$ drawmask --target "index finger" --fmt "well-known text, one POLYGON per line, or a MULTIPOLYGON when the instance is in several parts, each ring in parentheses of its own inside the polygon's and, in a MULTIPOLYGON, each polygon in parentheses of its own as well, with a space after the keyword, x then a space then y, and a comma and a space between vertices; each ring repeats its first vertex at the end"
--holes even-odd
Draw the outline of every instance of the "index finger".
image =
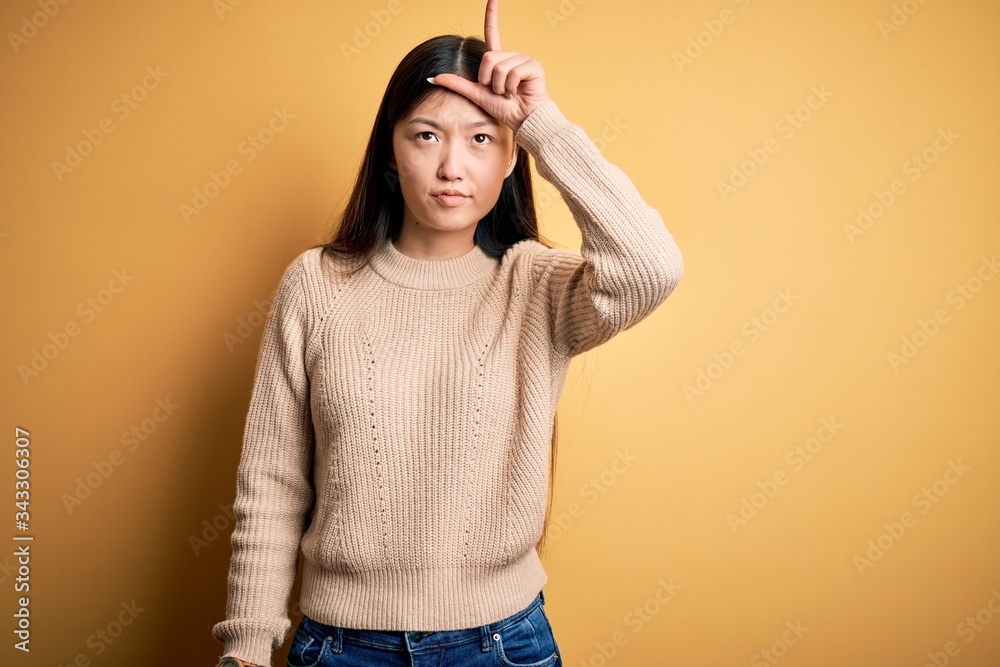
POLYGON ((498 0, 488 0, 486 8, 484 32, 486 47, 487 51, 501 50, 499 27, 498 10, 498 0))

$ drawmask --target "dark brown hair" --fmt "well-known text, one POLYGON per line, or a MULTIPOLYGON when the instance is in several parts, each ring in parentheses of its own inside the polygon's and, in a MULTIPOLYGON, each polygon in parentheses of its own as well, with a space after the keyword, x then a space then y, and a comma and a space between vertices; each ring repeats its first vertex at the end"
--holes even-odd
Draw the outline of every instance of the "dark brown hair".
MULTIPOLYGON (((426 81, 439 73, 452 73, 475 82, 486 46, 481 38, 441 35, 427 40, 411 50, 400 62, 389 81, 374 122, 366 150, 347 204, 327 241, 314 247, 325 247, 329 252, 356 257, 366 257, 387 239, 398 240, 402 222, 403 200, 397 172, 389 166, 395 125, 407 117, 429 94, 442 89, 426 81)), ((539 237, 528 154, 523 147, 517 146, 517 160, 512 174, 504 180, 498 199, 493 209, 477 223, 474 242, 488 255, 499 259, 509 247, 521 240, 531 238, 551 247, 549 243, 539 237)))
MULTIPOLYGON (((476 83, 486 45, 482 38, 442 35, 424 41, 406 54, 391 76, 375 119, 367 146, 348 202, 328 240, 313 247, 323 247, 325 252, 346 258, 357 264, 354 270, 359 270, 386 239, 394 241, 399 237, 403 214, 403 199, 397 173, 389 165, 394 127, 430 94, 440 89, 426 80, 440 73, 454 73, 476 83)), ((523 147, 517 146, 517 160, 512 174, 504 180, 497 202, 492 210, 478 222, 473 240, 487 255, 500 259, 509 247, 529 237, 551 248, 551 243, 539 236, 528 154, 523 147)), ((558 419, 554 416, 548 484, 548 500, 542 535, 536 547, 540 555, 544 551, 552 506, 558 419)))

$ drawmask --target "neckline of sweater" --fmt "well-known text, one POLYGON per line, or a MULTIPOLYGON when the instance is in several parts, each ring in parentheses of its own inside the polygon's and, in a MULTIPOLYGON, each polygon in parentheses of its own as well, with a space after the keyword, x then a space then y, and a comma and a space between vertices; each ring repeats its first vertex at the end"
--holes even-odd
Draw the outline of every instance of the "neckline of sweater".
POLYGON ((405 287, 434 290, 451 289, 465 286, 492 272, 500 262, 488 255, 477 245, 463 255, 446 259, 418 259, 405 255, 394 246, 391 240, 386 239, 383 244, 371 257, 370 263, 375 272, 390 282, 405 287))

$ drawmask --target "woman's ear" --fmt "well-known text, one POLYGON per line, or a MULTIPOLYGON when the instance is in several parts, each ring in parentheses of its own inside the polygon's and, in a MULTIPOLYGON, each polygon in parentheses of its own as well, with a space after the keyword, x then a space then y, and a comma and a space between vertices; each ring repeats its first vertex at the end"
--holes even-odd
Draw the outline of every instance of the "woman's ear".
POLYGON ((399 171, 398 170, 396 162, 394 155, 390 153, 390 155, 388 159, 388 163, 390 168, 395 171, 399 171))
POLYGON ((516 166, 518 155, 518 149, 515 144, 514 154, 506 170, 505 174, 505 178, 509 177, 513 172, 513 171, 516 166))

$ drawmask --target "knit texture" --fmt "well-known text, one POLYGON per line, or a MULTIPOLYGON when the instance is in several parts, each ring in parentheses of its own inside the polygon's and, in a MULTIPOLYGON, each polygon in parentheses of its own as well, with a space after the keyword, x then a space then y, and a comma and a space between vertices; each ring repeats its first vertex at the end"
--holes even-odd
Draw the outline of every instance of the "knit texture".
POLYGON ((347 263, 316 247, 300 253, 284 270, 262 338, 238 467, 226 619, 213 627, 213 635, 225 645, 225 654, 270 667, 272 651, 282 645, 291 626, 287 607, 301 549, 303 556, 301 612, 325 624, 361 629, 436 631, 475 627, 500 620, 527 606, 548 580, 536 550, 545 515, 553 419, 572 357, 596 347, 650 315, 673 291, 684 272, 680 251, 657 211, 646 203, 623 172, 606 160, 581 127, 569 122, 551 99, 534 109, 514 137, 534 158, 537 173, 557 187, 582 232, 582 252, 549 248, 530 238, 515 244, 496 260, 476 246, 462 257, 424 261, 401 254, 387 239, 363 269, 348 277, 347 263))

